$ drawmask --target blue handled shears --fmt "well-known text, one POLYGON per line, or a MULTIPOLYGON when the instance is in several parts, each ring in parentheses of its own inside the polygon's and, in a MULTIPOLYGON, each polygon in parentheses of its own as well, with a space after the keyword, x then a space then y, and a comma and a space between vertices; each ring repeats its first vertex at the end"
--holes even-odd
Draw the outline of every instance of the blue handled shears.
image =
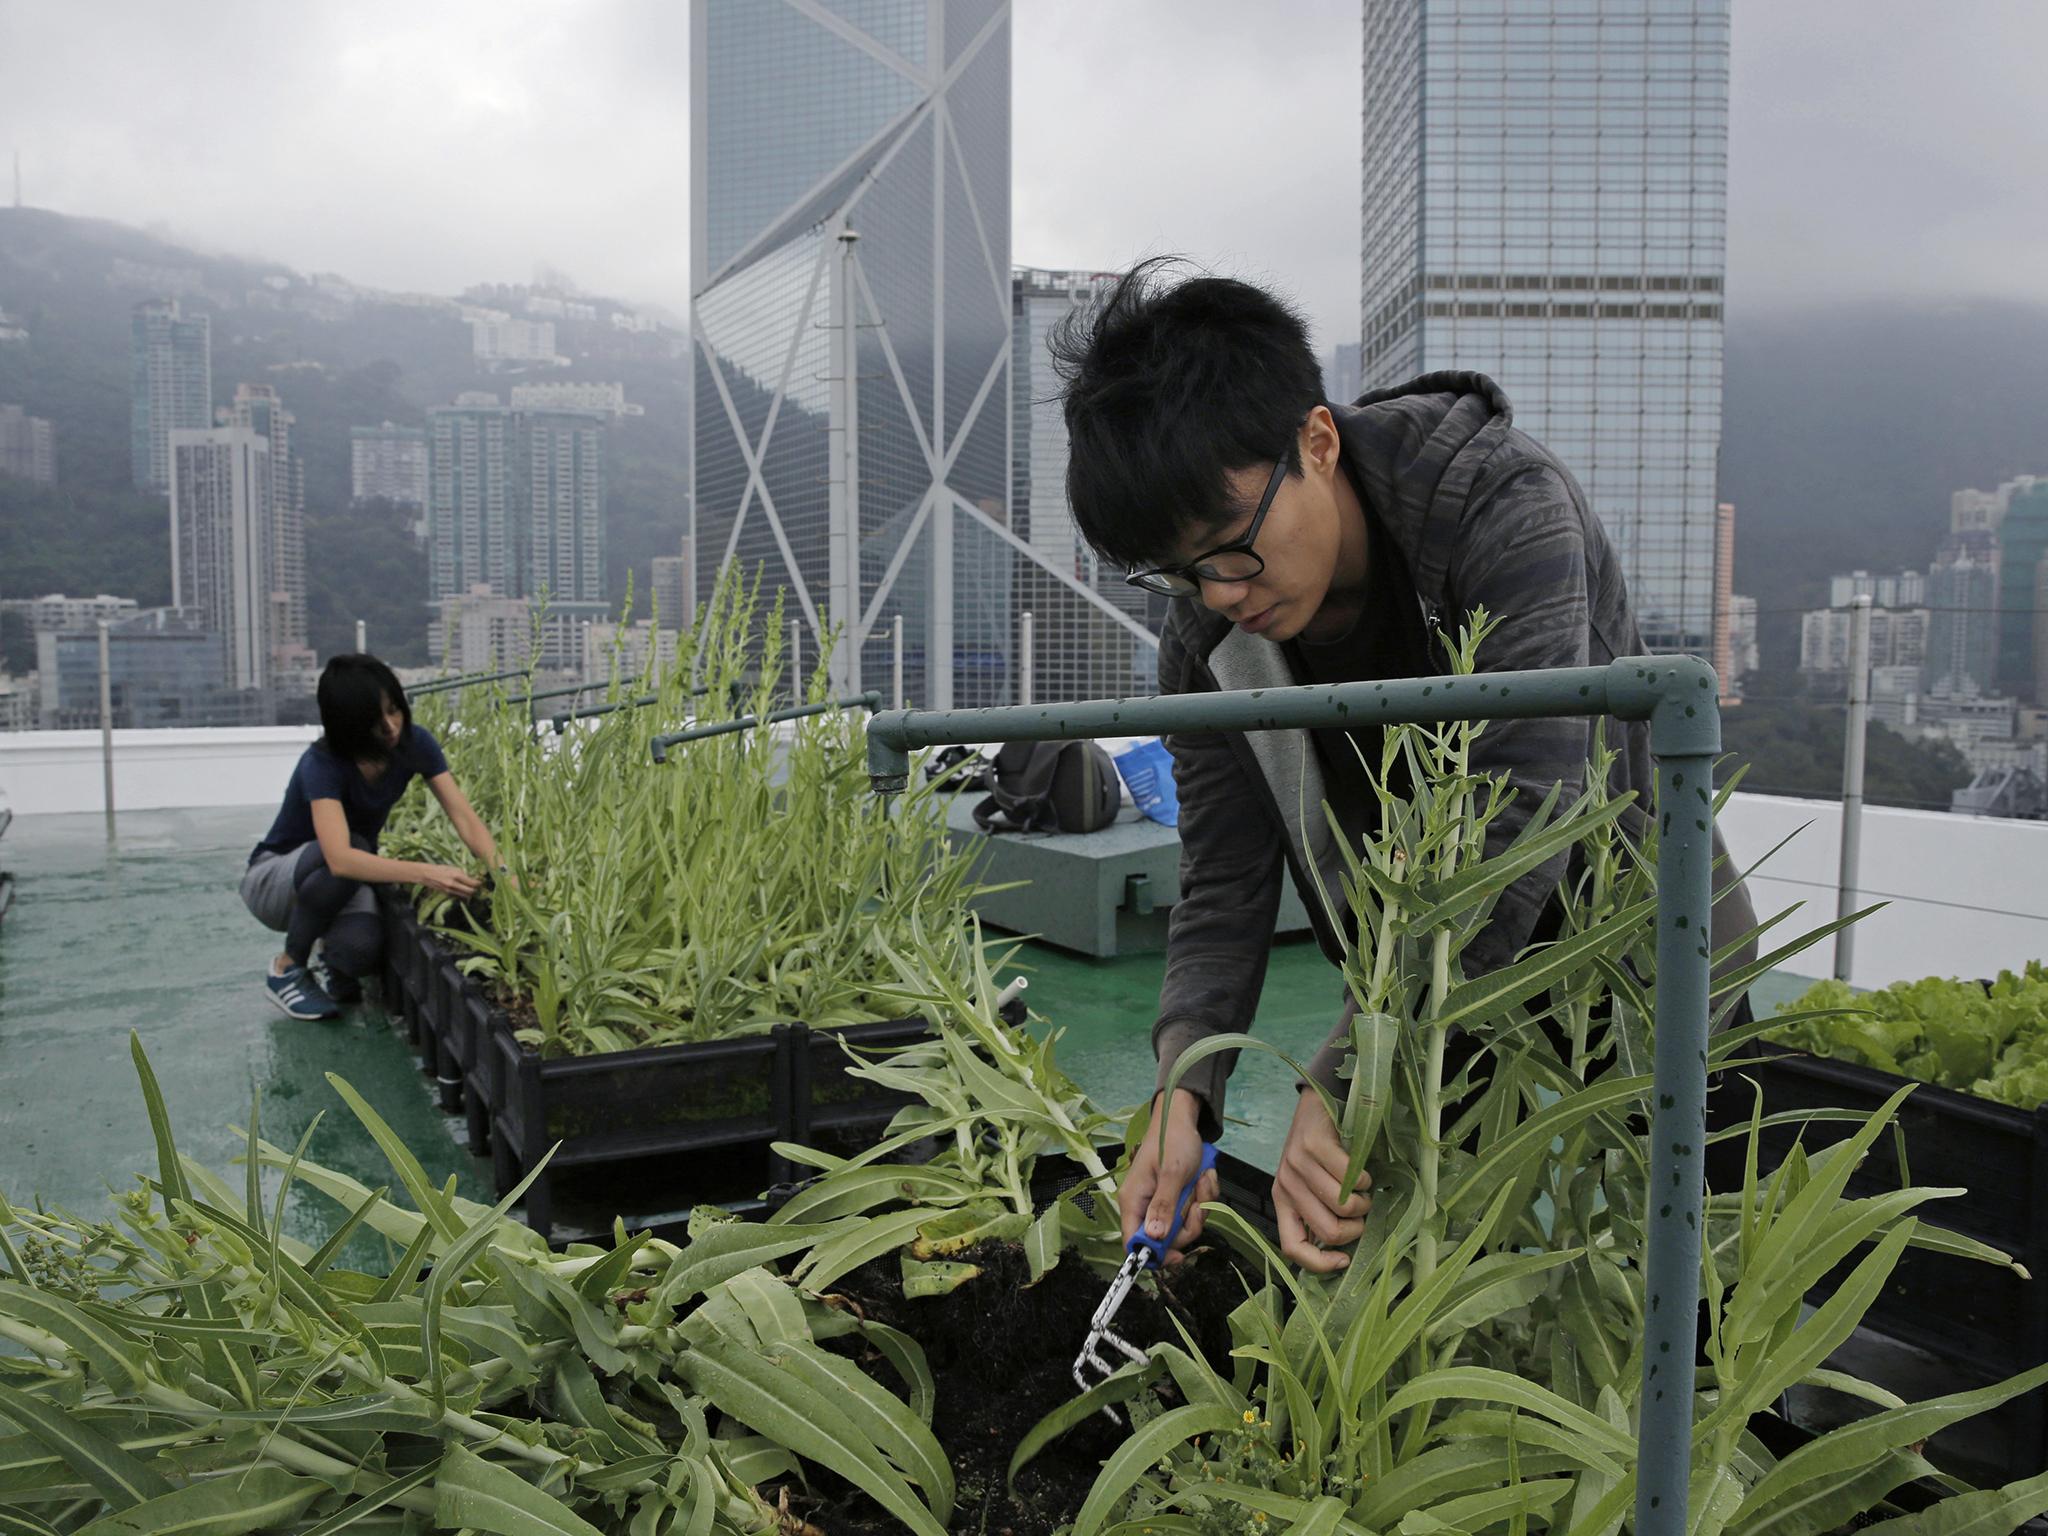
POLYGON ((1128 1242, 1126 1256, 1113 1277, 1102 1301, 1091 1318, 1090 1329, 1073 1367, 1073 1377, 1084 1392, 1119 1368, 1119 1363, 1104 1356, 1101 1346, 1110 1345, 1130 1361, 1142 1362, 1147 1356, 1112 1330, 1110 1324, 1143 1270, 1162 1266, 1172 1243, 1180 1230, 1187 1208, 1202 1177, 1214 1168, 1218 1149, 1214 1142, 1204 1142, 1197 1168, 1182 1189, 1168 1231, 1158 1239, 1148 1235, 1141 1225, 1128 1242))

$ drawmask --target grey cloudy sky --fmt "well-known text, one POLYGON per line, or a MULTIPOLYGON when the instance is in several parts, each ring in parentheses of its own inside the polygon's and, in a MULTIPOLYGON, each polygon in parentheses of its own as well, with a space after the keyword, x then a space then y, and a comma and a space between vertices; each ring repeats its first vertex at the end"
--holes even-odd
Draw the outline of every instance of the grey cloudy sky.
MULTIPOLYGON (((525 281, 545 261, 597 291, 687 309, 688 22, 684 0, 597 0, 546 4, 483 0, 219 0, 204 7, 139 0, 0 0, 0 154, 19 146, 30 204, 168 229, 182 238, 390 287, 452 292, 476 280, 525 281)), ((1036 265, 1109 267, 1161 250, 1280 282, 1308 307, 1323 345, 1356 335, 1361 7, 1351 0, 1015 0, 1013 257, 1036 265)), ((2048 51, 2048 3, 2020 0, 1735 0, 1729 256, 1730 304, 1887 293, 1990 294, 2048 302, 2048 109, 2037 76, 2048 51)))

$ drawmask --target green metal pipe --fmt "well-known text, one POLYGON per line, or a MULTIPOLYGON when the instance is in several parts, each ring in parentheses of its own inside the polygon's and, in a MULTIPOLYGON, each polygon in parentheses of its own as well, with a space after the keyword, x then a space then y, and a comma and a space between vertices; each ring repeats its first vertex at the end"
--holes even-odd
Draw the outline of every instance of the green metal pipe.
POLYGON ((654 737, 650 744, 653 762, 666 763, 669 748, 698 740, 752 728, 764 723, 772 724, 814 716, 846 708, 860 707, 872 711, 879 705, 882 695, 876 689, 820 703, 791 707, 770 712, 765 718, 751 715, 694 727, 654 737))
POLYGON ((1186 730, 1260 730, 1370 726, 1458 719, 1522 718, 1607 712, 1611 668, 1583 668, 1215 692, 947 711, 884 711, 869 722, 869 770, 880 792, 900 791, 907 777, 909 748, 941 744, 1155 734, 1186 730))
POLYGON ((605 682, 583 682, 575 685, 531 692, 507 697, 505 702, 508 706, 534 703, 541 700, 572 696, 608 686, 605 682))
POLYGON ((1014 740, 1054 740, 1181 731, 1347 728, 1469 720, 1610 715, 1650 723, 1651 749, 1658 766, 1658 982, 1654 1063, 1645 1338, 1636 1525, 1639 1536, 1680 1536, 1686 1529, 1695 1362, 1703 1176, 1705 1064, 1709 988, 1713 761, 1720 749, 1719 687, 1711 667, 1692 657, 1632 657, 1603 666, 947 711, 886 711, 868 721, 868 766, 877 793, 897 793, 906 788, 912 747, 1014 740))
POLYGON ((1657 992, 1653 1062, 1655 1106, 1650 1118, 1647 1295, 1635 1530, 1646 1533, 1684 1532, 1690 1472, 1705 1143, 1705 1071, 1708 1031, 1714 753, 1658 755, 1656 762, 1658 822, 1657 992))
MULTIPOLYGON (((635 698, 587 706, 552 716, 552 727, 557 734, 563 733, 571 720, 596 717, 624 710, 635 709, 659 702, 661 694, 655 693, 635 698)), ((701 697, 710 691, 707 685, 690 689, 685 697, 701 697)))
POLYGON ((658 702, 662 695, 656 693, 634 698, 586 706, 552 716, 552 728, 558 734, 563 733, 572 720, 597 717, 624 710, 639 708, 658 702))
POLYGON ((436 679, 406 689, 409 698, 466 687, 472 685, 531 675, 531 668, 516 668, 498 672, 473 674, 450 678, 436 679))

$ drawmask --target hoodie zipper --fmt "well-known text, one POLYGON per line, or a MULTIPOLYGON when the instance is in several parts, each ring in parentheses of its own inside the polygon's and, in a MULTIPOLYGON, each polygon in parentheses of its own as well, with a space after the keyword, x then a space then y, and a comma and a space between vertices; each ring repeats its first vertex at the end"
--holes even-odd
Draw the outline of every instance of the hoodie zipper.
POLYGON ((1424 657, 1433 674, 1441 671, 1438 660, 1441 611, 1437 603, 1423 598, 1418 594, 1417 599, 1421 614, 1423 626, 1424 657))

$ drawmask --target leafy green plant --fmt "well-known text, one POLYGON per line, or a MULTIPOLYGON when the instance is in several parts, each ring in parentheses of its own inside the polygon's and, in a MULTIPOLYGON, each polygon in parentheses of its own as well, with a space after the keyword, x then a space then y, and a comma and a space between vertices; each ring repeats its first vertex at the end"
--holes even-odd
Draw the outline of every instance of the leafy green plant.
POLYGON ((914 926, 905 951, 889 951, 899 980, 885 995, 938 1025, 930 1039, 848 1068, 851 1075, 915 1096, 876 1145, 848 1159, 785 1143, 775 1147, 784 1157, 822 1172, 770 1218, 778 1226, 854 1217, 869 1218, 854 1236, 813 1249, 796 1267, 798 1281, 817 1291, 862 1263, 900 1248, 912 1293, 956 1287, 977 1271, 950 1258, 983 1241, 1022 1241, 1034 1283, 1070 1249, 1113 1264, 1119 1231, 1113 1218, 1116 1183, 1101 1149, 1123 1135, 1126 1119, 1099 1111, 1055 1063, 1058 1030, 1038 1035, 1002 1020, 996 976, 1015 952, 990 957, 976 928, 914 926), (1033 1182, 1039 1159, 1059 1156, 1080 1170, 1081 1178, 1041 1210, 1033 1182))
MULTIPOLYGON (((1614 1536, 1633 1510, 1645 1298, 1648 1071, 1654 1016, 1654 828, 1605 793, 1607 758, 1597 746, 1586 793, 1566 804, 1554 793, 1511 843, 1487 851, 1505 788, 1469 769, 1476 724, 1389 731, 1379 767, 1380 826, 1351 856, 1343 892, 1357 937, 1345 970, 1356 1014, 1342 1095, 1316 1087, 1375 1186, 1372 1216, 1348 1267, 1332 1278, 1298 1275, 1241 1216, 1216 1206, 1209 1226, 1263 1262, 1269 1281, 1232 1315, 1236 1369, 1222 1373, 1191 1348, 1164 1346, 1050 1417, 1018 1448, 1016 1466, 1104 1404, 1126 1403, 1133 1435, 1107 1462, 1075 1525, 1076 1536, 1106 1531, 1504 1532, 1614 1536), (1511 880, 1573 844, 1580 852, 1561 936, 1490 975, 1464 976, 1460 954, 1511 880), (1397 759, 1410 768, 1412 799, 1385 789, 1397 759)), ((1777 1462, 1749 1426, 1791 1384, 1820 1381, 1882 1396, 1825 1370, 1909 1242, 2010 1264, 2005 1255, 1915 1223, 1917 1207, 1952 1191, 1912 1190, 1845 1200, 1847 1174, 1896 1111, 1896 1100, 1848 1141, 1759 1175, 1754 1122, 1744 1187, 1712 1194, 1701 1239, 1708 1363, 1696 1402, 1690 1532, 1826 1532, 1930 1469, 1907 1449, 1927 1432, 2048 1380, 2048 1368, 1965 1398, 1891 1411, 1777 1462), (1821 1275, 1865 1242, 1875 1246, 1832 1300, 1804 1318, 1804 1295, 1821 1275)), ((1964 1497, 1887 1530, 2009 1529, 2048 1505, 2048 1476, 1964 1497)), ((1831 930, 1824 927, 1717 981, 1721 1018, 1754 978, 1831 930)), ((1753 1025, 1716 1037, 1712 1066, 1738 1067, 1753 1025)), ((1181 1058, 1180 1072, 1211 1051, 1269 1048, 1247 1036, 1209 1039, 1181 1058)), ((1453 650, 1469 671, 1488 626, 1479 614, 1453 650)))
MULTIPOLYGON (((794 691, 814 703, 829 697, 823 664, 806 680, 786 677, 780 602, 764 613, 757 589, 729 574, 666 670, 611 678, 604 702, 655 695, 654 703, 585 720, 563 735, 530 730, 525 714, 488 689, 424 701, 420 716, 441 732, 453 770, 497 839, 514 879, 495 883, 487 903, 467 906, 436 895, 421 902, 422 913, 509 1002, 524 1041, 552 1055, 581 1054, 722 1037, 796 1019, 821 1029, 897 1016, 878 990, 896 977, 886 949, 903 941, 913 921, 938 929, 963 923, 973 891, 967 858, 950 848, 941 797, 923 786, 892 806, 869 793, 860 716, 837 712, 695 742, 662 768, 648 761, 648 739, 708 708, 764 716, 794 691)), ((394 856, 461 862, 451 827, 422 797, 411 797, 395 815, 386 840, 394 856)))
POLYGON ((766 1265, 813 1245, 844 1239, 857 1222, 772 1227, 708 1219, 681 1246, 619 1231, 611 1248, 580 1244, 559 1255, 505 1214, 516 1194, 487 1210, 436 1187, 374 1109, 336 1078, 335 1086, 386 1155, 409 1206, 305 1160, 262 1141, 252 1122, 241 1189, 182 1157, 140 1042, 133 1051, 160 1154, 159 1175, 119 1199, 109 1222, 0 1206, 0 1335, 16 1352, 0 1358, 0 1532, 121 1534, 452 1530, 531 1536, 771 1531, 783 1523, 756 1488, 821 1466, 865 1487, 905 1530, 939 1536, 951 1507, 951 1474, 929 1429, 930 1375, 916 1342, 809 1299, 766 1265), (317 1250, 284 1234, 285 1202, 303 1188, 333 1201, 340 1219, 317 1250), (392 1262, 382 1277, 342 1267, 345 1244, 362 1231, 382 1237, 392 1262), (826 1344, 851 1334, 889 1364, 909 1402, 826 1344))
POLYGON ((1787 1007, 1803 1017, 1771 1031, 1770 1038, 1794 1048, 1933 1083, 2025 1109, 2048 1103, 2048 966, 2030 960, 2021 972, 2002 971, 1988 988, 1977 982, 1929 977, 1858 995, 1844 982, 1823 979, 1787 1007))

